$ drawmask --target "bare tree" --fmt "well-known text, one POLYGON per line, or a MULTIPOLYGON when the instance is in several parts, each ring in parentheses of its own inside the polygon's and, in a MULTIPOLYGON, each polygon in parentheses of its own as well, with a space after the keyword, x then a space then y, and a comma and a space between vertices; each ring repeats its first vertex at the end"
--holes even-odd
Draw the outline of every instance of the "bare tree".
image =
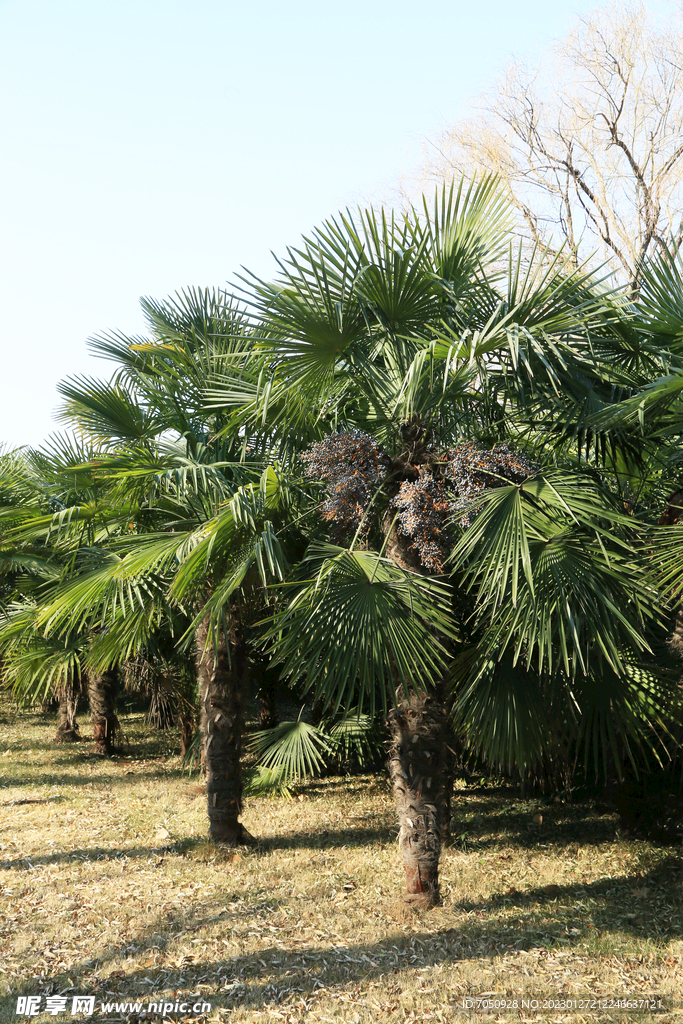
POLYGON ((606 265, 637 290, 640 262, 655 246, 683 240, 683 20, 679 12, 661 25, 642 3, 624 7, 616 5, 581 18, 572 34, 556 46, 542 65, 532 70, 520 64, 511 64, 492 96, 485 99, 477 116, 451 127, 436 143, 436 156, 429 159, 422 178, 491 171, 498 173, 508 189, 526 237, 555 249, 564 242, 576 263, 591 258, 606 265))

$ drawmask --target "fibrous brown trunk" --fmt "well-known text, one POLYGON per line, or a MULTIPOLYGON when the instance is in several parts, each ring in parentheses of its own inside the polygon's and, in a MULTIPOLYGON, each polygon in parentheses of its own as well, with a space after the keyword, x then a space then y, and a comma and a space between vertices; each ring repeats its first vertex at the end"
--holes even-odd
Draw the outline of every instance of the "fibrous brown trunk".
POLYGON ((683 490, 678 490, 668 497, 666 507, 659 520, 657 525, 674 525, 679 522, 683 514, 683 490))
POLYGON ((88 677, 88 692, 95 745, 95 752, 104 755, 110 755, 113 751, 117 734, 120 730, 119 722, 115 712, 118 683, 118 671, 113 667, 102 672, 89 672, 88 677))
POLYGON ((188 751, 194 739, 194 716, 181 710, 180 715, 180 739, 181 741, 180 756, 184 758, 188 751))
MULTIPOLYGON (((401 700, 389 715, 391 742, 389 757, 389 770, 399 817, 399 844, 403 858, 406 877, 406 901, 415 906, 426 908, 434 906, 440 902, 438 870, 441 847, 449 823, 450 811, 447 790, 450 775, 446 739, 446 710, 439 695, 420 693, 401 700)), ((387 556, 406 572, 424 572, 417 554, 387 517, 384 524, 387 556)))
POLYGON ((78 699, 78 689, 74 687, 72 680, 68 678, 62 685, 59 691, 58 726, 55 738, 55 742, 76 742, 82 739, 76 719, 76 715, 78 699))
POLYGON ((404 862, 406 878, 406 900, 415 906, 428 907, 436 905, 440 900, 438 871, 446 811, 446 779, 447 759, 444 705, 433 695, 418 694, 402 701, 390 712, 389 721, 392 739, 389 758, 389 767, 399 819, 399 844, 404 862))
POLYGON ((196 700, 197 687, 196 664, 184 662, 180 676, 182 688, 179 698, 178 717, 180 730, 181 746, 181 757, 185 757, 195 738, 197 727, 196 700))
POLYGON ((247 679, 248 663, 246 645, 236 629, 231 633, 229 649, 223 630, 215 645, 208 635, 208 622, 200 623, 196 633, 198 679, 200 688, 201 724, 204 740, 204 751, 207 779, 207 805, 211 839, 218 843, 231 846, 255 842, 239 820, 242 807, 242 778, 240 761, 242 744, 244 691, 247 679))

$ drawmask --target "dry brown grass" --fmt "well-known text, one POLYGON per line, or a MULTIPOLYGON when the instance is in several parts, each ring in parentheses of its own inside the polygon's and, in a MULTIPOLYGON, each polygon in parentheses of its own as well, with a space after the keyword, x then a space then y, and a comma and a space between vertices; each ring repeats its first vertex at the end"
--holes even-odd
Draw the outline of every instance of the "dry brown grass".
MULTIPOLYGON (((99 1010, 100 1000, 155 1002, 201 992, 212 1002, 211 1019, 245 1022, 495 1021, 501 1015, 461 1009, 465 995, 491 993, 510 999, 580 996, 632 997, 660 995, 667 1010, 637 1019, 681 1020, 683 1001, 683 925, 679 853, 621 836, 615 818, 585 805, 544 807, 542 825, 532 821, 540 805, 484 789, 459 791, 456 802, 460 839, 443 855, 443 906, 424 915, 407 910, 401 902, 402 881, 390 793, 382 778, 328 779, 307 784, 296 800, 249 799, 243 819, 261 842, 258 849, 226 854, 208 844, 202 785, 182 772, 170 737, 146 730, 139 715, 123 720, 130 743, 127 755, 108 761, 91 756, 88 743, 73 747, 53 745, 54 721, 27 714, 0 727, 0 875, 3 922, 0 952, 0 1020, 14 1020, 17 994, 83 993, 97 995, 96 1021, 121 1019, 121 1012, 99 1010)), ((516 1020, 634 1020, 629 1010, 546 1010, 515 1010, 516 1020)), ((39 1022, 68 1018, 40 1015, 39 1022)))

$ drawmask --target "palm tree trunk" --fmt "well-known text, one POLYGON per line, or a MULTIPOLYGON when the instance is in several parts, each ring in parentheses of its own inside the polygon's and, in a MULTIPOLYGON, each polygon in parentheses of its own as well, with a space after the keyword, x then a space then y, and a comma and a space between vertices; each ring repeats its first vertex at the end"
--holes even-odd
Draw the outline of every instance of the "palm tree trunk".
MULTIPOLYGON (((438 869, 442 844, 449 834, 450 814, 449 782, 452 788, 452 773, 449 763, 446 736, 446 710, 440 694, 432 695, 421 693, 412 695, 410 700, 402 699, 389 715, 391 742, 389 757, 389 771, 399 818, 399 844, 403 858, 406 877, 406 902, 426 908, 437 905, 440 900, 438 869)), ((424 572, 418 557, 387 516, 384 523, 387 556, 405 571, 424 572)))
POLYGON ((181 747, 180 756, 184 758, 192 743, 196 734, 197 722, 196 704, 197 700, 197 685, 196 662, 184 659, 180 667, 181 690, 179 697, 178 718, 180 730, 181 747))
POLYGON ((404 863, 406 878, 406 900, 415 906, 430 907, 440 901, 438 868, 446 815, 446 789, 445 782, 447 763, 445 716, 443 705, 437 698, 427 694, 419 694, 403 700, 390 712, 389 719, 392 740, 389 757, 389 770, 399 817, 399 844, 404 863))
POLYGON ((88 673, 88 692, 95 745, 95 752, 104 755, 110 755, 113 751, 116 734, 121 730, 115 710, 118 687, 118 673, 115 667, 100 673, 94 672, 88 673))
POLYGON ((255 841, 238 819, 242 810, 242 778, 240 761, 243 729, 243 704, 248 665, 246 645, 240 636, 231 636, 229 649, 223 630, 215 647, 208 635, 208 622, 204 621, 198 626, 196 637, 198 678, 200 690, 201 724, 203 734, 207 782, 207 806, 211 839, 228 847, 255 841))
POLYGON ((180 718, 180 757, 184 758, 193 742, 195 734, 194 729, 194 722, 193 718, 181 711, 180 718))
POLYGON ((72 681, 69 677, 62 685, 59 691, 58 726, 55 738, 55 742, 76 742, 82 739, 76 719, 76 715, 78 699, 78 691, 74 686, 72 681))

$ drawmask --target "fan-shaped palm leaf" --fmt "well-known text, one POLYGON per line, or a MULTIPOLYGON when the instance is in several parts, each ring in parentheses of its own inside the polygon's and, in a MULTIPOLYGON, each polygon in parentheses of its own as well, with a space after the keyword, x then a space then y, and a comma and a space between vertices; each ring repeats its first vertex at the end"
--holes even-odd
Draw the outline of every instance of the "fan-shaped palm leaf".
POLYGON ((313 578, 295 587, 296 592, 283 611, 277 614, 268 635, 275 641, 271 652, 283 665, 282 676, 303 681, 304 686, 336 711, 342 706, 350 707, 367 699, 373 716, 378 702, 385 709, 397 699, 397 689, 407 692, 435 682, 444 674, 449 654, 440 636, 454 636, 447 585, 404 571, 374 552, 343 549, 329 545, 312 546, 305 564, 317 570, 313 578))
POLYGON ((259 757, 259 766, 276 775, 279 784, 289 785, 296 781, 301 781, 312 775, 318 774, 324 766, 325 755, 331 752, 330 741, 323 731, 300 719, 284 722, 270 729, 252 734, 248 748, 259 757))

